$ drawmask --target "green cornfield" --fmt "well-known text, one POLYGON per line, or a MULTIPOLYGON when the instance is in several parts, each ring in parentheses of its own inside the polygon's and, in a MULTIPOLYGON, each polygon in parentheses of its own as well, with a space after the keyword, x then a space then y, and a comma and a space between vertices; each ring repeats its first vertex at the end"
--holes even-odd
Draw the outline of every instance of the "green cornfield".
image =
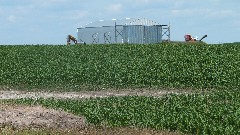
POLYGON ((211 88, 239 88, 240 84, 240 46, 236 44, 212 45, 202 44, 167 44, 133 45, 122 44, 104 45, 83 45, 75 46, 39 45, 33 46, 29 45, 23 46, 0 46, 0 85, 6 87, 20 87, 32 89, 37 88, 57 88, 67 90, 80 90, 85 87, 90 88, 102 88, 100 87, 117 88, 179 88, 204 89, 211 88))
POLYGON ((63 45, 36 45, 14 46, 0 46, 0 88, 8 90, 7 88, 16 88, 19 90, 56 90, 71 91, 92 90, 105 88, 122 89, 134 88, 157 89, 172 88, 182 90, 189 89, 198 91, 181 94, 170 94, 159 97, 129 96, 121 97, 94 98, 78 100, 74 99, 45 99, 41 98, 37 99, 26 98, 22 99, 6 100, 0 100, 3 103, 11 103, 33 105, 40 105, 52 108, 65 110, 65 111, 84 116, 88 123, 98 126, 115 127, 130 127, 145 128, 175 132, 175 131, 188 134, 240 134, 240 62, 240 44, 221 44, 217 45, 199 44, 171 43, 163 43, 161 44, 138 45, 130 44, 94 45, 62 46, 63 45))

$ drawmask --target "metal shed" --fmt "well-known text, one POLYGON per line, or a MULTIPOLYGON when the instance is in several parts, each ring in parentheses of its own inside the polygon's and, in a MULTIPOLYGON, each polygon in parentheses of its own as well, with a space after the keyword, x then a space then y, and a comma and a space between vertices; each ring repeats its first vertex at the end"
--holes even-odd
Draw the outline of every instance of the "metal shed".
POLYGON ((133 19, 128 18, 124 19, 114 19, 107 21, 105 21, 101 20, 96 22, 92 22, 88 24, 84 27, 77 28, 77 38, 79 42, 84 42, 88 44, 106 44, 119 43, 140 44, 145 44, 158 43, 162 42, 162 38, 165 34, 166 35, 168 36, 168 40, 170 40, 170 26, 166 25, 161 25, 158 23, 154 21, 143 18, 144 19, 133 19))

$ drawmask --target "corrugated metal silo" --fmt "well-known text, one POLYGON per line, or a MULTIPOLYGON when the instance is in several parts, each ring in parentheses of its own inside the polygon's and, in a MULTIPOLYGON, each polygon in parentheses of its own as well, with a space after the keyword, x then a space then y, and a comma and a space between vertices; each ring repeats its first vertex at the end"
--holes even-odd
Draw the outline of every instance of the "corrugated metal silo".
POLYGON ((162 26, 164 25, 159 25, 159 24, 151 20, 145 19, 124 19, 120 20, 112 19, 114 20, 106 21, 100 21, 92 23, 89 24, 84 27, 80 28, 78 28, 78 41, 84 42, 88 44, 104 44, 119 43, 140 44, 145 44, 158 43, 162 42, 162 26))

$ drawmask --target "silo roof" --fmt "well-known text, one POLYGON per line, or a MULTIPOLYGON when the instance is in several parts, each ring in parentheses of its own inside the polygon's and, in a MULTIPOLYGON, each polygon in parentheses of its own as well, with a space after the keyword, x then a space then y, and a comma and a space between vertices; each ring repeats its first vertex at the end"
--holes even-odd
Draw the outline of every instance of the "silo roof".
POLYGON ((83 27, 81 28, 92 27, 106 27, 115 26, 115 22, 116 24, 117 25, 140 25, 149 26, 156 25, 160 25, 160 24, 152 20, 150 20, 145 18, 137 19, 129 18, 125 18, 127 19, 117 19, 107 20, 103 20, 92 22, 91 22, 87 24, 83 27))

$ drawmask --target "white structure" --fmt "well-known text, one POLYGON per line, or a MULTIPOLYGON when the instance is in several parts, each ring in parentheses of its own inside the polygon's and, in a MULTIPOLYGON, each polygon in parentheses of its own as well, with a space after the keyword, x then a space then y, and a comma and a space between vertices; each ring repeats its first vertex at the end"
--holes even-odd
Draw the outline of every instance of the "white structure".
MULTIPOLYGON (((79 42, 84 42, 87 44, 104 44, 119 43, 140 44, 145 44, 158 43, 162 42, 162 36, 167 33, 162 30, 164 30, 166 26, 168 27, 168 32, 170 33, 170 27, 165 25, 161 25, 158 23, 154 21, 146 19, 133 19, 127 18, 125 19, 119 19, 121 20, 114 19, 107 21, 102 20, 95 22, 87 24, 85 27, 77 28, 77 33, 78 37, 77 38, 79 42)), ((170 34, 169 35, 169 40, 170 38, 170 34)))

